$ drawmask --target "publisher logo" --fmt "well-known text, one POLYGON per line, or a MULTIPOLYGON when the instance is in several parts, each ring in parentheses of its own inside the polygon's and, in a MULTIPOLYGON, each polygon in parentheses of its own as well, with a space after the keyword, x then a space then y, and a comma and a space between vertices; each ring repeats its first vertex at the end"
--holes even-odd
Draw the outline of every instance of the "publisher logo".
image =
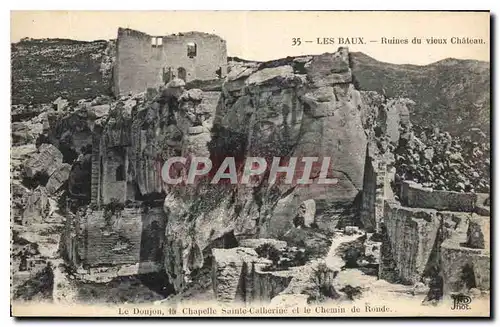
POLYGON ((469 305, 472 301, 471 297, 468 296, 463 294, 452 294, 451 296, 453 300, 453 306, 450 308, 453 310, 470 310, 470 306, 469 305))

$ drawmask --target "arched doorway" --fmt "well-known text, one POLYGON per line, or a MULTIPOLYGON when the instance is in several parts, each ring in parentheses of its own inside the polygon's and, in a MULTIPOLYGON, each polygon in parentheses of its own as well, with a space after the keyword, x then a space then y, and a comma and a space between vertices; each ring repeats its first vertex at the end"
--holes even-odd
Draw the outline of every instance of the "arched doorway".
POLYGON ((185 81, 186 81, 186 69, 182 67, 179 67, 178 70, 178 74, 177 74, 178 76, 177 77, 185 81))

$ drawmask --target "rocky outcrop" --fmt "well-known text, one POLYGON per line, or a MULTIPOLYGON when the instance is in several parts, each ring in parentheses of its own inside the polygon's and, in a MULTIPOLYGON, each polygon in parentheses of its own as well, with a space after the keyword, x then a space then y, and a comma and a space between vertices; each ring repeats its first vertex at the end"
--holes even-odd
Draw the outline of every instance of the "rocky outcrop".
POLYGON ((246 296, 251 296, 253 265, 260 264, 266 265, 267 261, 258 257, 257 253, 252 249, 239 247, 231 249, 213 249, 212 252, 213 257, 212 282, 214 293, 216 300, 222 302, 237 302, 244 303, 248 300, 246 296))
POLYGON ((32 178, 38 175, 43 174, 47 176, 50 176, 62 165, 63 157, 62 153, 54 146, 50 144, 42 144, 38 150, 38 152, 25 162, 24 167, 26 177, 32 178))
POLYGON ((379 274, 381 278, 411 284, 423 282, 430 288, 428 299, 438 299, 453 292, 468 292, 473 288, 488 290, 490 286, 489 241, 490 228, 489 217, 477 215, 474 206, 478 194, 426 190, 411 183, 404 182, 401 186, 401 198, 406 202, 418 207, 407 207, 392 199, 385 199, 384 216, 382 234, 382 245, 379 274), (470 199, 464 202, 456 201, 457 198, 470 199), (433 200, 427 193, 437 195, 433 200), (407 191, 411 188, 416 189, 414 193, 407 191), (451 208, 456 211, 444 211, 451 208))
POLYGON ((136 272, 131 274, 149 273, 153 269, 160 270, 162 263, 162 257, 165 232, 165 216, 161 208, 142 209, 138 208, 123 208, 108 206, 103 210, 93 211, 89 208, 86 212, 82 212, 66 222, 66 232, 63 240, 65 256, 76 269, 82 265, 87 268, 98 267, 108 267, 102 271, 108 271, 110 278, 117 277, 113 273, 119 274, 119 270, 136 272))
POLYGON ((328 293, 332 292, 331 295, 334 295, 332 289, 334 284, 334 280, 339 273, 340 267, 331 267, 325 264, 325 262, 321 260, 316 260, 302 267, 296 267, 294 270, 293 277, 287 287, 280 295, 303 294, 307 295, 307 303, 316 302, 320 302, 324 300, 324 297, 329 295, 328 293))
MULTIPOLYGON (((173 188, 168 191, 164 206, 169 215, 166 238, 173 244, 165 258, 186 257, 188 249, 194 244, 202 250, 227 233, 233 232, 235 236, 254 235, 261 238, 282 236, 295 226, 292 218, 296 216, 301 203, 316 203, 314 211, 308 204, 307 211, 307 226, 315 225, 331 230, 337 225, 340 215, 325 214, 337 205, 352 202, 363 185, 363 166, 367 139, 363 128, 362 113, 364 109, 359 92, 350 84, 351 80, 347 49, 341 49, 336 53, 317 56, 287 59, 279 62, 258 64, 250 63, 236 68, 229 73, 222 87, 222 93, 218 101, 210 134, 211 119, 203 120, 205 93, 193 90, 182 93, 168 107, 179 108, 175 115, 182 145, 178 147, 183 155, 209 155, 215 167, 227 156, 235 157, 238 169, 246 157, 306 157, 331 158, 328 178, 339 179, 336 185, 285 185, 262 182, 246 185, 213 185, 200 181, 195 187, 173 188)), ((167 266, 166 271, 175 279, 179 279, 178 274, 167 266)), ((313 181, 320 172, 313 172, 313 181)))
POLYGON ((52 194, 59 190, 68 179, 70 173, 71 167, 71 165, 67 164, 61 164, 54 172, 50 176, 48 181, 46 185, 46 188, 50 195, 51 194, 52 194))

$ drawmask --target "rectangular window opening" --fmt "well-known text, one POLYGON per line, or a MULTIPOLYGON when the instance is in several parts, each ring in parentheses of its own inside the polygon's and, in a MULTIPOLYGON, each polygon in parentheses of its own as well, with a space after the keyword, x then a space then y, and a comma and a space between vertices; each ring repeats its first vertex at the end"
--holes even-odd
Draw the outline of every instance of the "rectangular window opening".
POLYGON ((187 55, 189 58, 193 58, 196 57, 197 53, 197 45, 193 42, 189 42, 187 45, 187 55))

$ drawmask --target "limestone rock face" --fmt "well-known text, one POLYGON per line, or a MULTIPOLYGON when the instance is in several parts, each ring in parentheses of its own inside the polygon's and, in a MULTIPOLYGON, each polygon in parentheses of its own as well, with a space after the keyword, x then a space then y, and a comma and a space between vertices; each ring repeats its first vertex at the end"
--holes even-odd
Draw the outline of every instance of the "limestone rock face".
POLYGON ((482 290, 490 290, 490 276, 491 269, 490 264, 491 260, 490 256, 489 231, 489 218, 473 214, 468 225, 463 221, 452 235, 441 244, 441 271, 443 279, 443 290, 444 294, 449 294, 452 292, 463 292, 468 293, 470 289, 475 288, 482 290))
POLYGON ((363 169, 367 140, 363 129, 361 113, 362 105, 360 93, 350 84, 351 78, 348 62, 348 54, 346 49, 341 48, 338 52, 314 57, 305 67, 308 79, 312 83, 307 85, 305 93, 301 98, 304 105, 304 114, 301 127, 301 137, 298 141, 293 153, 296 157, 315 156, 321 158, 330 157, 334 177, 339 178, 339 184, 334 189, 339 192, 332 191, 331 196, 345 196, 346 192, 356 193, 362 187, 363 169), (338 73, 344 73, 341 78, 338 73))
POLYGON ((213 261, 212 282, 216 299, 221 302, 245 302, 245 285, 244 280, 253 272, 248 270, 248 264, 252 267, 252 263, 257 263, 263 260, 258 258, 257 253, 252 249, 239 247, 231 249, 212 249, 213 261))
MULTIPOLYGON (((282 158, 316 156, 320 165, 324 157, 331 158, 327 178, 339 180, 335 185, 320 185, 316 183, 319 176, 319 168, 312 172, 311 185, 270 185, 266 182, 246 185, 213 185, 199 183, 194 187, 168 187, 164 207, 169 216, 165 238, 172 246, 166 246, 166 262, 176 261, 175 265, 166 264, 166 271, 175 281, 176 288, 182 287, 184 280, 178 273, 190 271, 189 267, 178 268, 184 265, 194 243, 204 252, 226 235, 266 238, 288 235, 293 227, 293 218, 302 202, 306 203, 304 228, 310 228, 316 223, 320 228, 335 229, 339 218, 331 219, 331 207, 342 212, 336 205, 351 202, 362 187, 364 162, 367 140, 363 124, 364 106, 359 92, 353 87, 347 49, 341 48, 336 53, 291 59, 287 58, 273 62, 258 64, 247 64, 234 68, 227 76, 218 99, 207 101, 213 97, 197 90, 184 90, 177 98, 177 108, 174 112, 180 141, 177 150, 184 156, 209 156, 214 163, 228 157, 235 157, 237 167, 246 157, 282 158), (208 113, 207 106, 211 108, 212 119, 208 113)), ((158 143, 147 135, 158 119, 154 117, 146 131, 140 131, 139 123, 133 122, 133 134, 143 133, 142 142, 134 135, 134 148, 140 143, 145 149, 151 143, 158 143)), ((148 193, 140 178, 136 178, 142 193, 148 193)), ((156 138, 164 135, 157 126, 156 138)), ((146 156, 134 154, 139 161, 146 156)))
POLYGON ((339 48, 338 51, 332 54, 328 53, 313 57, 311 61, 305 64, 305 68, 307 72, 307 76, 309 80, 313 81, 313 87, 319 87, 341 83, 350 83, 352 79, 351 71, 349 65, 348 48, 339 48))
POLYGON ((11 125, 11 130, 12 140, 14 145, 20 145, 24 144, 33 143, 36 139, 43 131, 43 127, 44 127, 42 123, 34 123, 30 122, 13 122, 11 125))
POLYGON ((39 173, 44 173, 49 176, 53 174, 62 163, 63 159, 62 153, 54 146, 50 144, 42 144, 38 150, 38 152, 25 162, 25 173, 27 177, 33 177, 39 173))

